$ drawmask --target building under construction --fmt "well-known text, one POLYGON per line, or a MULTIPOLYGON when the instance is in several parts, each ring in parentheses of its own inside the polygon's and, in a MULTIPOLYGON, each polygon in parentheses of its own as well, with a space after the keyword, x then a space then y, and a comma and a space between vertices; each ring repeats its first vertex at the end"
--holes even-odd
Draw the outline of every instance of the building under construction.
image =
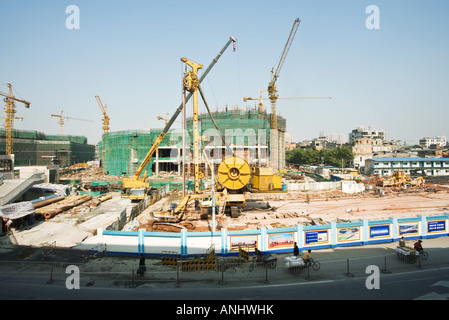
MULTIPOLYGON (((271 140, 272 136, 270 126, 272 115, 258 109, 249 109, 245 110, 234 108, 221 111, 212 112, 213 122, 209 113, 199 114, 199 134, 202 138, 201 147, 203 151, 200 156, 201 165, 205 173, 208 173, 207 159, 218 165, 226 155, 235 154, 244 159, 251 165, 258 166, 273 167, 271 155, 276 152, 278 160, 277 167, 282 168, 285 164, 285 150, 283 140, 287 121, 281 117, 277 117, 278 125, 277 131, 279 140, 274 145, 271 140)), ((99 147, 99 151, 102 162, 103 172, 107 174, 121 176, 132 176, 136 171, 161 132, 161 129, 153 129, 149 130, 131 130, 104 133, 99 147)), ((154 174, 158 175, 160 171, 172 172, 173 175, 181 175, 183 158, 182 154, 184 138, 186 153, 185 157, 186 169, 189 173, 193 162, 192 155, 193 145, 192 118, 187 118, 185 134, 183 138, 183 130, 174 128, 169 130, 153 156, 147 168, 147 175, 154 174)))
MULTIPOLYGON (((37 166, 54 164, 62 166, 68 166, 76 163, 80 163, 94 160, 95 156, 95 146, 87 144, 87 138, 83 136, 61 135, 48 135, 38 131, 22 130, 18 130, 14 129, 12 133, 13 143, 14 166, 37 166)), ((6 133, 4 129, 0 129, 0 154, 6 154, 5 146, 6 144, 6 133)))

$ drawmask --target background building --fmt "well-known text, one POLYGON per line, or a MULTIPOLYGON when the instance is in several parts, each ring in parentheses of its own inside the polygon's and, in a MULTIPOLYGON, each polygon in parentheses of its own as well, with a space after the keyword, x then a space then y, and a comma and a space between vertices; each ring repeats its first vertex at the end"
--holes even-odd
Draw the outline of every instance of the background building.
MULTIPOLYGON (((224 156, 232 154, 227 146, 251 165, 266 166, 272 166, 271 150, 272 148, 270 131, 271 115, 256 109, 247 110, 235 109, 225 111, 217 111, 212 113, 219 130, 217 131, 208 113, 199 114, 199 135, 203 137, 202 146, 208 158, 218 165, 222 160, 224 156)), ((150 130, 131 130, 105 133, 99 147, 102 162, 103 172, 107 174, 130 176, 135 173, 158 136, 163 129, 152 129, 150 130)), ((169 130, 159 146, 158 150, 153 156, 148 168, 148 175, 157 174, 161 171, 171 172, 175 174, 182 174, 182 129, 173 128, 169 130)), ((186 118, 186 170, 193 170, 192 161, 193 147, 192 118, 186 118)), ((276 150, 278 157, 277 165, 282 169, 285 165, 285 143, 278 143, 276 150)), ((286 120, 278 115, 278 136, 283 138, 286 126, 286 120)), ((209 172, 204 155, 201 151, 200 161, 204 171, 209 172)))
POLYGON ((386 140, 385 130, 378 130, 374 128, 371 126, 367 127, 363 126, 360 126, 359 128, 352 130, 350 134, 349 135, 349 142, 352 142, 357 139, 362 138, 367 138, 373 140, 386 140))
POLYGON ((442 147, 446 147, 447 143, 446 137, 444 136, 440 136, 436 138, 431 138, 425 137, 419 140, 419 144, 425 146, 429 148, 430 146, 435 145, 442 147))
POLYGON ((449 175, 449 158, 377 158, 373 159, 368 159, 365 161, 366 167, 364 172, 368 175, 392 175, 394 171, 401 170, 408 174, 413 174, 433 176, 449 175))
MULTIPOLYGON (((87 144, 87 138, 83 136, 59 135, 47 135, 41 132, 25 130, 19 130, 13 129, 13 143, 14 167, 23 166, 46 166, 52 164, 58 164, 61 166, 68 166, 77 163, 83 163, 89 161, 94 160, 95 156, 95 146, 87 144)), ((0 154, 6 154, 6 135, 4 129, 0 129, 0 154)))

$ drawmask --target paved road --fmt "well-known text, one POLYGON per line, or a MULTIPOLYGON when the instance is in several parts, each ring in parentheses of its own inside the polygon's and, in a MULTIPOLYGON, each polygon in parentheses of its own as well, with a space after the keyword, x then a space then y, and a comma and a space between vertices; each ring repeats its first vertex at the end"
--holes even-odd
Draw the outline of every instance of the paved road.
MULTIPOLYGON (((0 299, 5 300, 79 299, 86 300, 100 299, 113 300, 117 299, 142 300, 172 300, 171 308, 177 308, 181 302, 202 302, 245 301, 250 302, 318 299, 323 300, 373 299, 377 300, 418 299, 440 300, 449 298, 449 244, 448 237, 435 239, 424 240, 425 247, 430 253, 430 258, 420 266, 416 264, 406 264, 395 257, 393 249, 395 244, 391 243, 359 247, 319 250, 312 252, 317 259, 325 262, 319 272, 310 273, 289 274, 285 269, 282 262, 287 255, 278 255, 278 267, 270 272, 267 279, 263 269, 248 274, 247 268, 240 273, 225 273, 225 283, 221 284, 219 274, 215 273, 189 272, 182 276, 180 282, 176 282, 176 272, 172 273, 167 280, 144 278, 134 278, 138 281, 131 282, 128 274, 126 279, 116 278, 103 278, 81 277, 79 289, 68 289, 66 282, 72 274, 61 272, 53 274, 48 271, 36 272, 38 268, 34 265, 20 270, 6 270, 6 263, 0 261, 0 299), (380 272, 366 272, 367 265, 375 265, 380 272), (383 257, 388 257, 385 271, 383 257), (350 262, 348 274, 346 261, 350 262), (367 284, 375 287, 368 290, 367 284), (49 284, 50 279, 55 281, 49 284), (378 274, 378 278, 373 277, 378 274)), ((121 262, 121 269, 132 270, 137 264, 137 258, 128 258, 107 257, 91 261, 99 264, 108 274, 121 262)), ((147 259, 149 270, 153 261, 147 259)))

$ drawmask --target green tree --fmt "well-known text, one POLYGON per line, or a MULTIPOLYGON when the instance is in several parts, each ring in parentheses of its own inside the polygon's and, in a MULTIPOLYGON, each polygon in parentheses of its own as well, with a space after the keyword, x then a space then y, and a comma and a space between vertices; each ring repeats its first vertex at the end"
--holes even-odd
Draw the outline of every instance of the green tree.
POLYGON ((303 149, 298 149, 290 150, 286 152, 286 163, 305 165, 318 165, 322 163, 326 165, 341 167, 343 162, 343 167, 347 167, 353 162, 354 155, 350 146, 341 146, 336 148, 330 149, 319 150, 315 150, 311 148, 303 149))

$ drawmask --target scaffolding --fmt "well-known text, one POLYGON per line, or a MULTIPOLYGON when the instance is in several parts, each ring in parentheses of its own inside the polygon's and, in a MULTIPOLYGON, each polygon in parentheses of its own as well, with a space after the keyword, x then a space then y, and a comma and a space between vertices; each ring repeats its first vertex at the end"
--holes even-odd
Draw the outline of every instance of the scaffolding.
MULTIPOLYGON (((77 136, 67 135, 63 136, 55 135, 47 135, 41 132, 28 130, 13 130, 15 166, 36 166, 55 164, 62 166, 68 166, 76 163, 80 163, 94 160, 95 154, 95 146, 87 144, 87 138, 83 136, 77 136)), ((0 129, 0 154, 5 154, 6 138, 6 133, 4 129, 0 129)))
MULTIPOLYGON (((226 154, 226 148, 221 137, 225 138, 226 143, 242 157, 250 163, 265 161, 268 162, 270 141, 270 127, 271 115, 256 109, 248 110, 234 109, 228 110, 227 108, 223 111, 217 111, 212 113, 220 132, 217 131, 208 113, 199 114, 199 134, 207 139, 202 144, 209 159, 215 159, 219 163, 226 154)), ((132 176, 138 168, 161 132, 161 129, 152 129, 150 130, 130 130, 104 133, 99 146, 100 157, 104 173, 117 176, 132 176)), ((172 172, 176 174, 182 174, 182 129, 173 128, 169 130, 157 149, 146 169, 148 175, 158 175, 160 171, 172 172)), ((192 153, 188 151, 193 149, 193 118, 186 118, 186 172, 191 173, 192 153)), ((278 131, 285 131, 286 125, 286 119, 278 117, 278 131)), ((207 166, 203 157, 200 166, 204 168, 206 175, 208 174, 207 166)))

